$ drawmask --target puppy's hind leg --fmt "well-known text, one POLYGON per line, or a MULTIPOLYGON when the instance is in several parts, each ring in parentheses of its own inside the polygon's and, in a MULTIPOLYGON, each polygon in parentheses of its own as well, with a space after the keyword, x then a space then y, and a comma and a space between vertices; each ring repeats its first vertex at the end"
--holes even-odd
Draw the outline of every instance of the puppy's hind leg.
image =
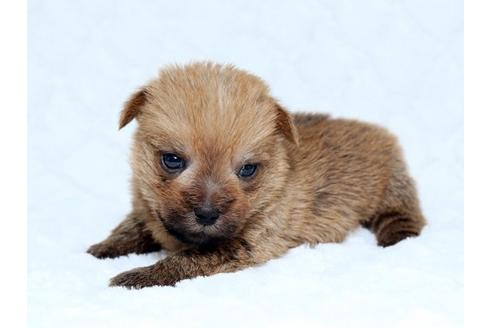
POLYGON ((153 238, 150 232, 146 229, 145 224, 137 213, 132 212, 117 226, 105 240, 97 244, 92 245, 86 252, 98 258, 113 258, 133 253, 140 254, 158 251, 162 248, 153 238))
POLYGON ((418 236, 426 223, 421 211, 414 182, 407 174, 405 169, 398 172, 391 180, 386 191, 382 206, 378 212, 365 226, 374 232, 379 246, 385 247, 393 245, 406 238, 418 236))

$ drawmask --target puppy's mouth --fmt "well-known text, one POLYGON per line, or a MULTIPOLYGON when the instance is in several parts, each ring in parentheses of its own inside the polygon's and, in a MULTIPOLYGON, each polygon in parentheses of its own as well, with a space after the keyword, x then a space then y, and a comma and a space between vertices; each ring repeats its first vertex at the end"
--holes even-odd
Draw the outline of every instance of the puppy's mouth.
POLYGON ((176 213, 170 213, 167 220, 165 218, 161 213, 157 212, 158 218, 168 232, 181 242, 198 246, 213 246, 224 242, 231 238, 229 235, 231 231, 227 228, 221 227, 219 223, 205 226, 194 222, 194 217, 190 214, 189 216, 176 213))

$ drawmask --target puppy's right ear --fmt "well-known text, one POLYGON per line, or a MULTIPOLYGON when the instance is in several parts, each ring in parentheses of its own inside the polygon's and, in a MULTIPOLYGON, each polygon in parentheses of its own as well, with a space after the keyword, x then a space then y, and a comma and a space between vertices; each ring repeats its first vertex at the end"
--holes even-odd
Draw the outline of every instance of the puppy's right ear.
POLYGON ((299 145, 299 141, 297 129, 293 121, 291 114, 281 106, 277 103, 275 103, 275 107, 277 112, 277 119, 276 117, 277 123, 277 129, 291 142, 297 146, 299 145))
POLYGON ((148 98, 148 94, 145 89, 141 89, 134 93, 126 102, 122 111, 121 112, 119 122, 119 130, 125 126, 136 117, 139 113, 143 105, 147 102, 148 98))

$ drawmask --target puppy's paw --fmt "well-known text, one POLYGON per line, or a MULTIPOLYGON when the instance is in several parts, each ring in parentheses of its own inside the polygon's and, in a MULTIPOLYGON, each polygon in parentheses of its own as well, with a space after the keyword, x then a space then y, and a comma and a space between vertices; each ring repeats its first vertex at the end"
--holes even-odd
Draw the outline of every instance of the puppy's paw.
POLYGON ((87 249, 87 253, 88 253, 99 259, 110 258, 115 258, 119 256, 124 255, 120 249, 113 244, 108 242, 100 242, 102 243, 95 244, 91 246, 87 249))
POLYGON ((169 276, 162 276, 162 272, 156 272, 152 266, 148 267, 144 267, 138 268, 121 273, 111 279, 109 286, 114 287, 114 286, 125 287, 131 289, 139 289, 147 287, 156 286, 174 286, 177 280, 169 276))

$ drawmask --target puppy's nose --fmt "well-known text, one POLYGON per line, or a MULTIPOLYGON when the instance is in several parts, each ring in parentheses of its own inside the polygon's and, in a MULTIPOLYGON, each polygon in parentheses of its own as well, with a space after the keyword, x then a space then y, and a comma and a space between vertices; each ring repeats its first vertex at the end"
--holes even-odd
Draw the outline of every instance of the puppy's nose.
POLYGON ((216 209, 207 207, 202 207, 204 208, 194 208, 194 212, 196 216, 197 222, 203 225, 211 225, 215 223, 219 216, 219 212, 216 209))

